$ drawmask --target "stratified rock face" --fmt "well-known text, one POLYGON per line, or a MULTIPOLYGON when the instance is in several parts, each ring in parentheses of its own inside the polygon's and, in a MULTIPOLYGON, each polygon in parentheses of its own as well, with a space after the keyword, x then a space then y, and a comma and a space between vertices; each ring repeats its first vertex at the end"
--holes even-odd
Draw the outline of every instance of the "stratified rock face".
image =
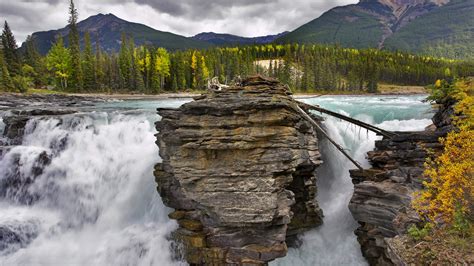
POLYGON ((385 138, 375 143, 375 150, 368 153, 368 158, 372 165, 372 169, 362 170, 350 170, 354 185, 354 193, 349 205, 350 210, 360 226, 355 232, 361 245, 363 254, 371 265, 389 265, 393 263, 398 265, 397 256, 387 248, 386 238, 391 238, 397 235, 405 233, 410 225, 420 222, 418 215, 411 207, 413 193, 422 187, 424 163, 428 155, 428 150, 435 152, 442 150, 442 145, 438 142, 439 137, 445 136, 452 128, 449 116, 453 111, 449 106, 440 109, 433 119, 436 129, 419 132, 400 132, 398 136, 391 139, 385 138))
POLYGON ((157 142, 163 162, 156 165, 155 174, 159 192, 165 204, 176 210, 168 216, 178 221, 179 227, 174 236, 184 245, 184 256, 190 264, 218 265, 247 263, 254 264, 263 264, 276 258, 285 256, 287 251, 286 237, 322 224, 322 212, 315 201, 316 187, 315 168, 321 164, 316 134, 311 125, 294 110, 295 103, 287 89, 276 81, 256 76, 243 81, 241 86, 234 86, 201 96, 177 109, 159 109, 162 120, 157 123, 157 142))

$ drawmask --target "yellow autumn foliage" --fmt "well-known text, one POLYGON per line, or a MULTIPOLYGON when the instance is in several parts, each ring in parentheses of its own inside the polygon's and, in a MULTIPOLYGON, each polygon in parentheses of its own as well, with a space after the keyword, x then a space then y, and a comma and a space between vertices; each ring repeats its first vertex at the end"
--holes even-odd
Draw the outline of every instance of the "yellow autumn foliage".
POLYGON ((465 217, 472 217, 474 205, 473 201, 474 197, 474 91, 473 80, 457 81, 454 87, 456 89, 448 96, 457 100, 454 109, 456 114, 453 118, 453 123, 456 128, 440 141, 444 146, 444 150, 438 157, 433 160, 428 160, 425 165, 425 175, 428 179, 424 183, 425 188, 418 196, 414 202, 414 206, 421 216, 429 221, 439 224, 449 224, 453 222, 455 215, 460 213, 465 217))

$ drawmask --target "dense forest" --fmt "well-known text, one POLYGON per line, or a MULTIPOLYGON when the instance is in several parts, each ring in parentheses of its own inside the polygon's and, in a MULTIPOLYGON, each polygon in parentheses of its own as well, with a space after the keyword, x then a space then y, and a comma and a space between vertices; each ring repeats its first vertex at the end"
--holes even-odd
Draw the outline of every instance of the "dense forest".
POLYGON ((427 85, 439 79, 474 75, 474 63, 413 55, 407 53, 382 51, 375 49, 350 49, 337 46, 285 44, 252 45, 235 47, 216 47, 203 50, 192 49, 170 52, 163 48, 148 46, 134 46, 133 36, 122 35, 121 50, 107 54, 101 50, 98 41, 93 42, 89 33, 85 32, 84 43, 80 44, 77 26, 77 11, 71 1, 69 24, 68 47, 64 45, 64 41, 60 35, 46 56, 39 55, 31 36, 26 41, 26 48, 20 51, 8 23, 5 23, 1 39, 0 54, 0 91, 26 91, 29 87, 41 88, 48 87, 67 92, 105 92, 109 93, 134 92, 151 94, 169 91, 204 89, 209 79, 217 76, 221 83, 227 83, 237 77, 258 73, 274 77, 287 84, 295 91, 309 92, 318 91, 359 91, 377 92, 378 83, 405 85, 427 85))

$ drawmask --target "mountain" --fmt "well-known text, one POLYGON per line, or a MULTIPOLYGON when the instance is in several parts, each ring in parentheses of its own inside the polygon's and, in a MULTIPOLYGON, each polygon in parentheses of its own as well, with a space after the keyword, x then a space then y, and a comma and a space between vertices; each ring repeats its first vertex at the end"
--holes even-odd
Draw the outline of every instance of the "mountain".
POLYGON ((450 58, 461 59, 469 58, 474 60, 474 0, 452 0, 451 2, 420 17, 408 24, 386 39, 384 45, 388 49, 393 50, 397 49, 417 53, 423 53, 450 58))
POLYGON ((196 35, 190 38, 197 40, 211 43, 215 45, 223 46, 228 45, 234 45, 257 44, 266 44, 272 42, 278 38, 282 37, 289 32, 283 32, 275 35, 271 35, 256 37, 243 37, 235 35, 218 33, 210 32, 204 32, 196 35))
MULTIPOLYGON (((82 21, 77 24, 81 39, 81 43, 84 34, 87 30, 91 35, 93 46, 98 38, 99 44, 102 49, 109 52, 114 50, 118 51, 120 48, 122 32, 134 39, 136 45, 154 45, 166 48, 170 50, 174 50, 192 48, 196 48, 200 49, 210 47, 209 43, 193 39, 167 32, 159 31, 142 24, 130 22, 119 18, 112 14, 100 14, 90 17, 82 21)), ((66 37, 70 30, 66 27, 61 29, 33 33, 32 37, 36 44, 40 53, 46 54, 54 43, 57 35, 66 37)), ((63 39, 67 43, 67 37, 63 39)))
POLYGON ((474 5, 474 0, 362 0, 357 4, 333 8, 319 17, 276 40, 276 42, 285 43, 289 42, 312 43, 339 44, 346 47, 363 48, 382 48, 457 58, 474 58, 474 5))

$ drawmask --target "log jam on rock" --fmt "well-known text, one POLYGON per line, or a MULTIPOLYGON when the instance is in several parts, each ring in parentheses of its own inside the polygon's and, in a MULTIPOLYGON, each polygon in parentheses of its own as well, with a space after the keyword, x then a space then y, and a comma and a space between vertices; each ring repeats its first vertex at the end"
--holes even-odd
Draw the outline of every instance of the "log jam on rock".
POLYGON ((214 91, 210 91, 177 109, 158 109, 161 119, 157 124, 157 142, 162 160, 154 169, 158 190, 166 206, 176 209, 168 216, 177 220, 179 227, 174 233, 174 238, 182 244, 184 257, 191 264, 222 265, 248 264, 255 265, 264 264, 287 254, 287 239, 322 224, 322 212, 315 199, 317 188, 315 170, 321 163, 316 132, 309 123, 293 108, 296 104, 289 90, 277 81, 256 76, 243 80, 241 84, 214 91))

